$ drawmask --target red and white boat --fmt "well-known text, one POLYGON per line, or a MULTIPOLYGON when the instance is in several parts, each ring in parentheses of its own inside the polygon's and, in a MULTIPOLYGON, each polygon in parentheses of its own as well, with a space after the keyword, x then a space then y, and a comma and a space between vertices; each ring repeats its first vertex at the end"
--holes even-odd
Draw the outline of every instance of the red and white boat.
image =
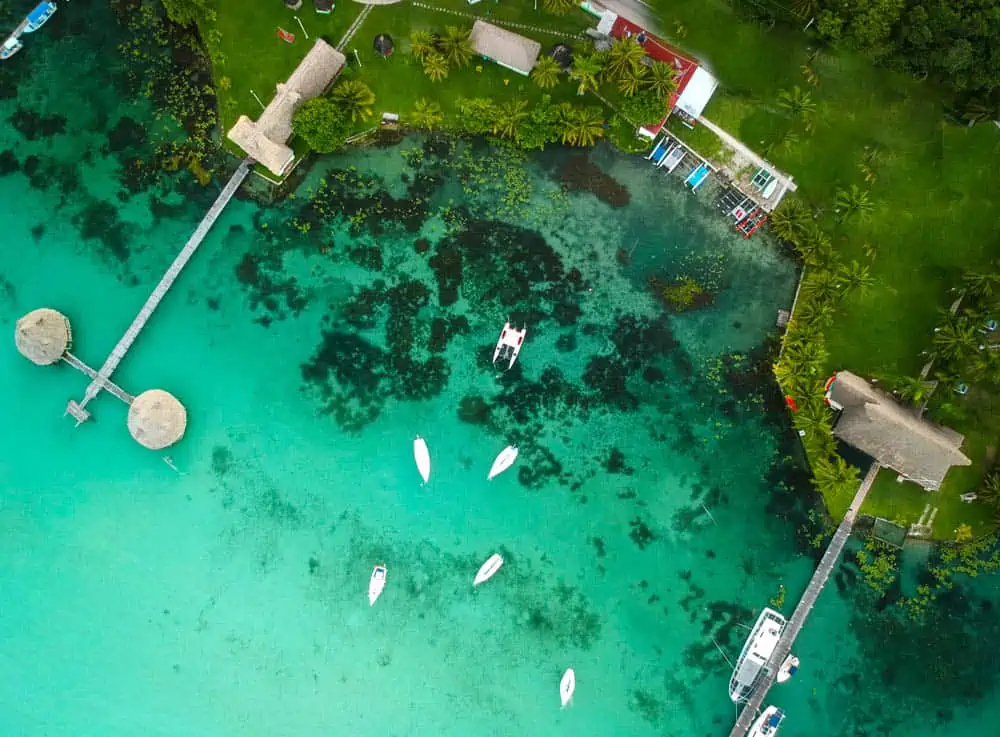
POLYGON ((506 322, 496 345, 493 357, 493 366, 503 371, 507 371, 513 366, 517 358, 526 334, 526 328, 518 330, 506 322))

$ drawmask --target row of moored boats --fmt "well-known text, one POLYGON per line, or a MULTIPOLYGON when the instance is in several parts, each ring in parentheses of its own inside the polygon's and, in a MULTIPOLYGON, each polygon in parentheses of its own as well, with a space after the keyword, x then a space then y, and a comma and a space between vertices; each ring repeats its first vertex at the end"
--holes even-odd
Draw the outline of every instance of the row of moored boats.
MULTIPOLYGON (((526 334, 526 329, 517 330, 508 323, 504 326, 494 352, 492 365, 503 371, 509 370, 514 364, 518 356, 526 334)), ((413 455, 418 472, 425 483, 429 482, 432 468, 430 453, 425 439, 418 435, 413 442, 413 455)), ((492 578, 505 563, 501 553, 494 553, 480 566, 473 579, 472 586, 476 588, 492 578)), ((486 479, 491 480, 511 467, 517 459, 519 449, 514 445, 508 445, 495 458, 486 479)), ((370 607, 374 605, 384 591, 387 580, 387 566, 382 564, 374 566, 369 583, 368 595, 370 607)), ((575 689, 576 684, 574 668, 567 668, 561 677, 559 689, 561 702, 563 707, 570 705, 575 689)))

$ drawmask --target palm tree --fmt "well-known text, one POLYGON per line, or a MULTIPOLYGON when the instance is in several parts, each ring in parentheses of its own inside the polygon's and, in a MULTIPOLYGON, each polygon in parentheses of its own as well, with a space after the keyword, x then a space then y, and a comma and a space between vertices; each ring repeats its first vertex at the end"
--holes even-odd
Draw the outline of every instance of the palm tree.
POLYGON ((443 111, 438 103, 421 98, 416 102, 415 107, 410 117, 411 122, 417 127, 426 129, 432 131, 442 123, 444 119, 443 111))
POLYGON ((1000 293, 1000 273, 978 272, 967 272, 963 277, 967 289, 970 295, 974 297, 988 299, 996 293, 1000 293))
POLYGON ((774 211, 768 220, 769 229, 780 239, 795 244, 800 241, 811 219, 810 215, 805 205, 797 198, 785 198, 781 207, 774 211))
POLYGON ((556 15, 563 15, 577 7, 578 3, 574 0, 543 0, 543 6, 546 11, 556 15))
POLYGON ((372 107, 375 101, 375 96, 371 89, 363 82, 359 80, 345 80, 336 86, 332 93, 332 97, 340 106, 345 116, 349 115, 352 122, 360 118, 370 117, 372 113, 372 107))
POLYGON ((832 270, 818 268, 811 271, 804 279, 801 288, 804 294, 825 301, 835 301, 841 296, 841 285, 837 276, 832 270))
POLYGON ((424 30, 417 30, 410 34, 411 52, 418 60, 423 61, 427 54, 435 51, 434 36, 431 32, 424 30))
POLYGON ((831 431, 831 413, 829 407, 821 400, 814 396, 802 402, 793 417, 793 423, 796 429, 804 431, 808 435, 829 435, 831 431))
POLYGON ((615 40, 609 52, 606 73, 613 79, 620 79, 630 72, 636 73, 643 64, 646 55, 645 51, 634 38, 621 38, 615 40))
POLYGON ((964 316, 947 322, 943 325, 935 328, 933 343, 935 348, 943 358, 956 361, 960 361, 970 356, 976 352, 978 347, 978 336, 975 326, 964 316))
POLYGON ((907 376, 900 376, 891 381, 891 385, 895 394, 904 401, 908 401, 917 406, 930 396, 935 387, 934 383, 923 379, 907 376))
POLYGON ((810 93, 801 89, 797 84, 791 91, 785 90, 781 90, 778 95, 778 105, 788 111, 793 117, 797 117, 808 123, 812 118, 816 110, 816 106, 811 97, 810 93))
POLYGON ((448 25, 444 34, 438 41, 438 49, 451 67, 466 66, 474 55, 474 50, 469 39, 470 32, 466 29, 448 25))
POLYGON ((988 505, 995 507, 1000 511, 1000 472, 994 472, 986 477, 977 493, 978 500, 988 505))
POLYGON ((493 134, 517 140, 521 137, 519 131, 522 123, 528 117, 527 106, 527 101, 521 99, 508 101, 500 105, 497 118, 493 127, 493 134))
POLYGON ((842 282, 846 290, 852 290, 857 289, 861 291, 865 291, 873 285, 874 280, 867 265, 861 264, 857 260, 852 260, 849 264, 841 266, 838 270, 838 276, 842 282))
POLYGON ((427 53, 423 59, 423 68, 426 75, 433 81, 439 81, 447 77, 449 69, 447 59, 436 51, 427 53))
POLYGON ((600 109, 595 107, 577 108, 564 102, 560 108, 560 124, 562 128, 562 141, 571 145, 584 147, 594 145, 598 139, 604 134, 602 113, 600 109))
POLYGON ((863 220, 870 214, 873 208, 868 192, 852 184, 848 190, 842 189, 837 189, 835 204, 839 217, 842 222, 855 215, 860 216, 863 220))
POLYGON ((813 478, 818 488, 827 496, 835 498, 850 498, 857 490, 860 484, 858 469, 845 461, 838 455, 817 458, 812 464, 813 478))
POLYGON ((816 267, 822 266, 830 260, 833 252, 830 238, 815 221, 809 220, 803 225, 802 232, 797 243, 793 241, 793 246, 806 265, 816 267))
POLYGON ((799 19, 806 20, 818 15, 820 11, 820 4, 819 0, 792 0, 792 10, 799 19))
POLYGON ((596 90, 598 87, 598 78, 602 70, 602 66, 599 60, 593 56, 587 56, 581 55, 575 58, 570 74, 571 79, 578 82, 578 95, 582 95, 589 90, 596 90))
POLYGON ((821 331, 831 326, 836 315, 836 309, 831 302, 813 299, 801 301, 796 310, 795 319, 809 325, 812 329, 821 331))
POLYGON ((563 70, 560 64, 553 58, 547 55, 541 57, 531 71, 531 77, 540 88, 544 89, 548 89, 557 85, 563 70))
POLYGON ((675 69, 669 64, 659 61, 653 61, 649 69, 650 71, 647 82, 647 86, 662 99, 666 101, 673 95, 677 88, 676 76, 675 69))
POLYGON ((641 66, 634 70, 626 70, 619 78, 619 90, 628 97, 634 96, 639 90, 646 86, 646 76, 647 74, 645 66, 641 66))

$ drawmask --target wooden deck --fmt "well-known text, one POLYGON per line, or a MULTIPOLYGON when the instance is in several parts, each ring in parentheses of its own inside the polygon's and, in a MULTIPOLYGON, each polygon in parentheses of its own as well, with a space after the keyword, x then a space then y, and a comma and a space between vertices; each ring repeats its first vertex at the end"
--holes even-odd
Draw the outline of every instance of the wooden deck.
POLYGON ((79 415, 73 414, 79 419, 85 414, 85 407, 101 390, 110 386, 109 378, 132 345, 161 301, 173 284, 250 171, 253 164, 253 160, 248 158, 241 163, 213 204, 165 273, 138 313, 129 327, 109 355, 86 389, 83 399, 74 406, 79 415))
POLYGON ((784 628, 782 635, 769 660, 762 671, 731 732, 729 737, 744 737, 755 719, 776 677, 781 664, 787 656, 837 562, 850 534, 859 511, 880 469, 879 463, 873 463, 861 484, 843 520, 838 527, 794 612, 784 628))

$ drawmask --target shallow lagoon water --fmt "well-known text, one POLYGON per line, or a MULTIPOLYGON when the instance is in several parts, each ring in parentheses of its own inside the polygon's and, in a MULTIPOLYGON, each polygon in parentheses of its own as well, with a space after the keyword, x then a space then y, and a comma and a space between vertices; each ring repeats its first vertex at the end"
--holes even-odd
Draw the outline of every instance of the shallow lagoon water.
MULTIPOLYGON (((8 388, 0 460, 0 501, 0 725, 7 734, 155 735, 518 735, 541 730, 554 735, 725 735, 735 711, 725 696, 729 668, 757 611, 785 585, 787 615, 813 568, 811 498, 762 352, 778 310, 791 304, 796 267, 765 239, 742 240, 700 199, 639 160, 600 148, 589 155, 556 150, 519 162, 488 146, 413 139, 320 162, 280 206, 234 200, 115 376, 133 394, 155 386, 175 393, 189 408, 189 433, 169 454, 179 473, 127 437, 124 406, 104 394, 93 403, 94 421, 78 429, 61 412, 84 391, 84 378, 66 366, 38 368, 9 349, 0 353, 0 374, 8 388), (683 315, 667 314, 647 282, 684 276, 711 286, 714 304, 683 315), (487 357, 505 318, 526 321, 530 333, 516 370, 498 377, 487 357), (435 466, 429 484, 421 485, 410 453, 417 432, 427 439, 435 466), (490 483, 485 478, 494 454, 515 440, 523 451, 514 468, 490 483), (367 578, 376 562, 389 566, 387 590, 373 609, 366 604, 367 578), (493 580, 473 591, 475 569, 495 550, 508 561, 493 580), (579 681, 573 708, 559 710, 558 677, 572 665, 579 681)), ((99 365, 215 194, 180 173, 128 191, 125 164, 150 153, 143 137, 121 137, 123 115, 153 130, 148 108, 122 100, 114 25, 97 4, 86 26, 64 11, 3 72, 0 117, 34 122, 0 132, 0 211, 6 234, 0 284, 0 320, 9 332, 18 315, 43 304, 60 309, 73 321, 76 355, 99 365)), ((983 644, 1000 641, 991 580, 955 593, 927 626, 904 625, 867 599, 848 563, 822 598, 798 646, 802 675, 772 695, 790 713, 782 735, 978 733, 996 717, 995 676, 983 644)))

